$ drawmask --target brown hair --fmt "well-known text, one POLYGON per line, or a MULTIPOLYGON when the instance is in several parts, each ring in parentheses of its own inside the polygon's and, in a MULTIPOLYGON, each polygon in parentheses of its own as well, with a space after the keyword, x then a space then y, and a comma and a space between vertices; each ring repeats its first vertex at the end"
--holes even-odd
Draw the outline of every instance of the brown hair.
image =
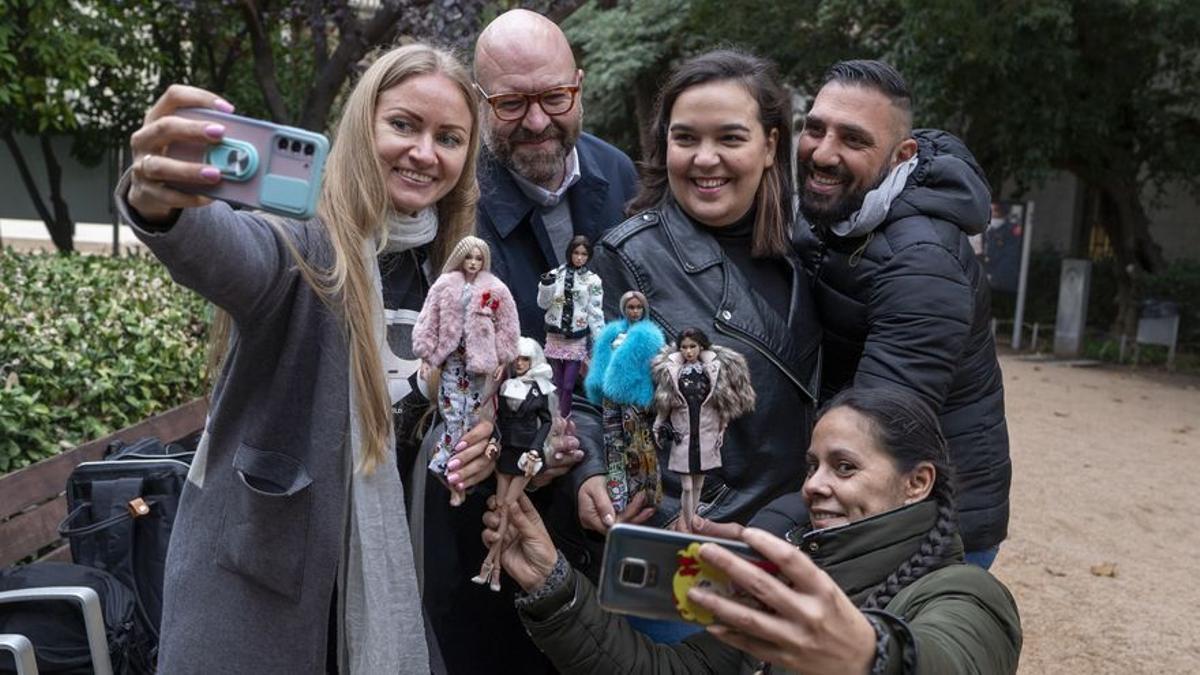
POLYGON ((792 108, 789 94, 780 83, 775 66, 768 60, 738 50, 715 50, 689 59, 672 72, 657 98, 651 132, 653 143, 647 157, 640 163, 641 189, 627 207, 627 214, 631 215, 658 206, 669 193, 666 165, 667 145, 671 111, 676 100, 686 89, 706 83, 729 80, 741 83, 757 103, 764 133, 769 137, 773 129, 777 135, 774 163, 764 171, 755 199, 756 214, 753 232, 752 252, 755 257, 781 257, 789 250, 793 220, 792 209, 794 186, 792 174, 791 129, 792 108))

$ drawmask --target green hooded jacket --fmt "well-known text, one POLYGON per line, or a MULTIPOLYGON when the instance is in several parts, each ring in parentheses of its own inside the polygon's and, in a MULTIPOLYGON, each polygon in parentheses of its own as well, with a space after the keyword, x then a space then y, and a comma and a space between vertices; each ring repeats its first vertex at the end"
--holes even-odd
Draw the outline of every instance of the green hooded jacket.
MULTIPOLYGON (((922 577, 897 593, 881 612, 871 609, 889 635, 884 673, 959 674, 1016 673, 1022 639, 1018 609, 1009 591, 984 569, 962 563, 962 545, 956 536, 946 565, 922 577)), ((623 618, 600 608, 594 586, 582 575, 571 570, 564 583, 553 592, 520 609, 521 618, 533 639, 562 673, 680 674, 687 673, 751 673, 762 670, 764 664, 703 632, 675 645, 656 644, 631 628, 623 618)), ((937 505, 929 500, 839 527, 809 532, 790 531, 786 538, 807 553, 860 606, 872 590, 915 552, 937 518, 937 505)), ((767 672, 784 673, 779 667, 767 672)))

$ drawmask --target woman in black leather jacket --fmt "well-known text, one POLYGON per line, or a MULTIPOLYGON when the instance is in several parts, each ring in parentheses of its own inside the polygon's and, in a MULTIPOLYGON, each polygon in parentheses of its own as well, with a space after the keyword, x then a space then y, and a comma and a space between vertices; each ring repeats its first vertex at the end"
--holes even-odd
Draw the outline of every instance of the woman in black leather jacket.
MULTIPOLYGON (((731 423, 726 432, 720 469, 708 476, 698 512, 710 520, 744 522, 775 497, 798 488, 803 477, 817 388, 820 336, 807 276, 790 246, 793 232, 790 135, 791 105, 770 63, 746 53, 723 50, 706 53, 682 64, 665 84, 655 116, 653 148, 643 165, 642 190, 629 206, 631 218, 609 231, 596 247, 591 266, 604 280, 606 316, 616 316, 615 300, 630 289, 646 294, 653 319, 672 340, 687 326, 701 327, 717 343, 745 355, 759 402, 754 412, 731 423)), ((601 532, 618 519, 604 489, 599 415, 577 397, 573 415, 586 457, 574 471, 583 526, 601 532)), ((679 514, 680 478, 667 472, 664 501, 653 514, 631 507, 626 518, 666 526, 679 514)))

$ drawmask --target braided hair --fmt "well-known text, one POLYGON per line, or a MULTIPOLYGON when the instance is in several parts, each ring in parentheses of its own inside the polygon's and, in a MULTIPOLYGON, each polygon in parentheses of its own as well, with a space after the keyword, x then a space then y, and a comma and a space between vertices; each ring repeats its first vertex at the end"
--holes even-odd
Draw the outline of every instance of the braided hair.
POLYGON ((953 480, 946 442, 933 411, 922 399, 905 390, 891 388, 851 389, 840 392, 818 413, 817 420, 835 408, 847 407, 867 418, 878 446, 889 455, 902 475, 911 472, 922 462, 931 463, 935 470, 935 480, 928 498, 938 504, 938 516, 934 525, 925 535, 913 555, 901 564, 870 592, 862 605, 863 609, 884 608, 898 592, 923 576, 950 563, 947 552, 958 530, 953 480))

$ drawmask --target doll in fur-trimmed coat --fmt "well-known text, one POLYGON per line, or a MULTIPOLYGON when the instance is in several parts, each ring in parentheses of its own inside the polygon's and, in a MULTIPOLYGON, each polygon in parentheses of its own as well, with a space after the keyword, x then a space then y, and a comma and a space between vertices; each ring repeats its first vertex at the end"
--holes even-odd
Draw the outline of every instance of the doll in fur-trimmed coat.
MULTIPOLYGON (((459 242, 448 257, 439 277, 430 289, 412 332, 413 353, 421 359, 420 376, 437 395, 438 409, 444 421, 444 431, 436 441, 429 469, 445 483, 446 467, 462 435, 484 417, 494 419, 494 411, 486 409, 485 404, 494 392, 507 364, 516 356, 519 324, 515 303, 508 288, 490 272, 490 250, 486 241, 469 235, 459 242)), ((465 496, 450 485, 451 504, 460 504, 465 496)))
POLYGON ((698 328, 687 328, 681 332, 676 344, 665 347, 653 362, 652 370, 656 388, 654 433, 661 447, 669 449, 668 469, 681 475, 681 509, 676 527, 689 532, 698 505, 705 474, 722 466, 721 450, 725 431, 730 421, 754 410, 756 396, 750 381, 748 365, 742 356, 733 350, 712 344, 706 334, 698 328))
POLYGON ((646 492, 644 507, 657 507, 662 495, 661 478, 650 425, 649 412, 655 390, 650 369, 651 361, 666 342, 661 330, 648 316, 649 310, 645 295, 630 290, 621 297, 619 304, 623 317, 605 325, 595 340, 591 365, 584 384, 588 399, 602 407, 603 436, 607 470, 607 489, 615 510, 622 512, 639 492, 646 492))

